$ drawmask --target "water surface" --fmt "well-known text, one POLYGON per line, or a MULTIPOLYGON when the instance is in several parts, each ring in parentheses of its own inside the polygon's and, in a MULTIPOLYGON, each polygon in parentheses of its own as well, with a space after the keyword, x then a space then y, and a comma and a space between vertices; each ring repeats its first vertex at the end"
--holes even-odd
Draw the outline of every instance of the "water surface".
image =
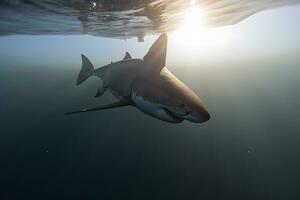
MULTIPOLYGON (((184 20, 186 11, 188 13, 191 6, 200 6, 202 13, 203 23, 207 26, 212 27, 216 27, 235 24, 252 15, 260 11, 280 6, 298 4, 300 0, 197 0, 135 0, 137 1, 129 0, 58 0, 2 0, 0 3, 0 35, 19 34, 27 34, 42 35, 57 34, 61 35, 80 34, 85 34, 108 37, 119 38, 125 38, 138 37, 141 42, 145 35, 151 35, 155 33, 168 32, 178 28, 179 23, 184 20)), ((201 19, 195 19, 200 23, 201 19)))

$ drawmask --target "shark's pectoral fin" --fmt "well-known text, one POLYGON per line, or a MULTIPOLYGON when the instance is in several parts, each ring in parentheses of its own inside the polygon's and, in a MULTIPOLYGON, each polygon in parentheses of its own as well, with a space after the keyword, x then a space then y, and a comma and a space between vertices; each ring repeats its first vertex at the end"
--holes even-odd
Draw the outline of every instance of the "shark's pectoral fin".
POLYGON ((75 114, 77 113, 88 112, 102 110, 114 108, 126 106, 134 104, 133 103, 130 97, 122 99, 118 102, 113 103, 97 107, 93 108, 88 108, 77 111, 70 112, 64 113, 67 114, 75 114))
POLYGON ((95 96, 95 97, 99 97, 103 95, 107 89, 106 87, 101 86, 97 91, 96 95, 95 96))

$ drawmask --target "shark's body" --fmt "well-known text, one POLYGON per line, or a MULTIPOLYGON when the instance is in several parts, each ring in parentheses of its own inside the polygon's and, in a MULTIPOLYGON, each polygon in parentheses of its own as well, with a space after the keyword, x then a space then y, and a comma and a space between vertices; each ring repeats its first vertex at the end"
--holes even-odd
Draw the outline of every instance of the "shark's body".
POLYGON ((119 100, 119 102, 95 108, 82 110, 69 113, 68 114, 91 111, 113 108, 128 105, 133 105, 149 115, 164 121, 174 123, 179 123, 186 119, 192 122, 196 122, 200 123, 209 120, 210 116, 199 97, 195 93, 179 80, 165 67, 165 63, 167 44, 167 35, 163 33, 150 49, 144 59, 132 59, 128 52, 122 61, 116 62, 94 70, 93 65, 86 57, 82 55, 83 65, 76 84, 80 84, 90 76, 94 75, 102 79, 103 83, 97 93, 96 97, 101 96, 108 88, 119 100))

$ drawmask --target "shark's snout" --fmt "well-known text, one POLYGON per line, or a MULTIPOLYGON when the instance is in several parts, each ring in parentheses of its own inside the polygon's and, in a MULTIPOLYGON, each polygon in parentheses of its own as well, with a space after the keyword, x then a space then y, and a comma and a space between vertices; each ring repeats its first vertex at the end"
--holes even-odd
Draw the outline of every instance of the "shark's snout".
POLYGON ((209 111, 204 110, 200 112, 192 111, 186 116, 185 115, 185 119, 191 122, 198 123, 206 122, 207 121, 211 118, 209 113, 207 112, 209 111))

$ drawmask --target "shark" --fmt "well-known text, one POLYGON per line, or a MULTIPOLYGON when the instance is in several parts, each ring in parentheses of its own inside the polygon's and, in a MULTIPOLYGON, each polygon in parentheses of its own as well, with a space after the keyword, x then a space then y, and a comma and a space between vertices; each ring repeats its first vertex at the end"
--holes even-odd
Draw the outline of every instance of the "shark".
POLYGON ((166 66, 166 61, 168 38, 166 33, 162 33, 151 47, 145 56, 141 59, 133 58, 127 51, 124 58, 120 61, 111 63, 105 66, 95 69, 94 66, 86 56, 82 55, 82 66, 77 79, 77 85, 80 85, 90 77, 95 76, 102 79, 102 83, 95 96, 100 98, 108 89, 118 101, 92 108, 86 108, 76 111, 64 113, 67 114, 73 114, 117 108, 127 106, 133 106, 137 108, 141 111, 153 117, 166 122, 173 123, 179 123, 185 120, 195 123, 201 123, 210 120, 210 115, 199 96, 170 72, 166 66))

